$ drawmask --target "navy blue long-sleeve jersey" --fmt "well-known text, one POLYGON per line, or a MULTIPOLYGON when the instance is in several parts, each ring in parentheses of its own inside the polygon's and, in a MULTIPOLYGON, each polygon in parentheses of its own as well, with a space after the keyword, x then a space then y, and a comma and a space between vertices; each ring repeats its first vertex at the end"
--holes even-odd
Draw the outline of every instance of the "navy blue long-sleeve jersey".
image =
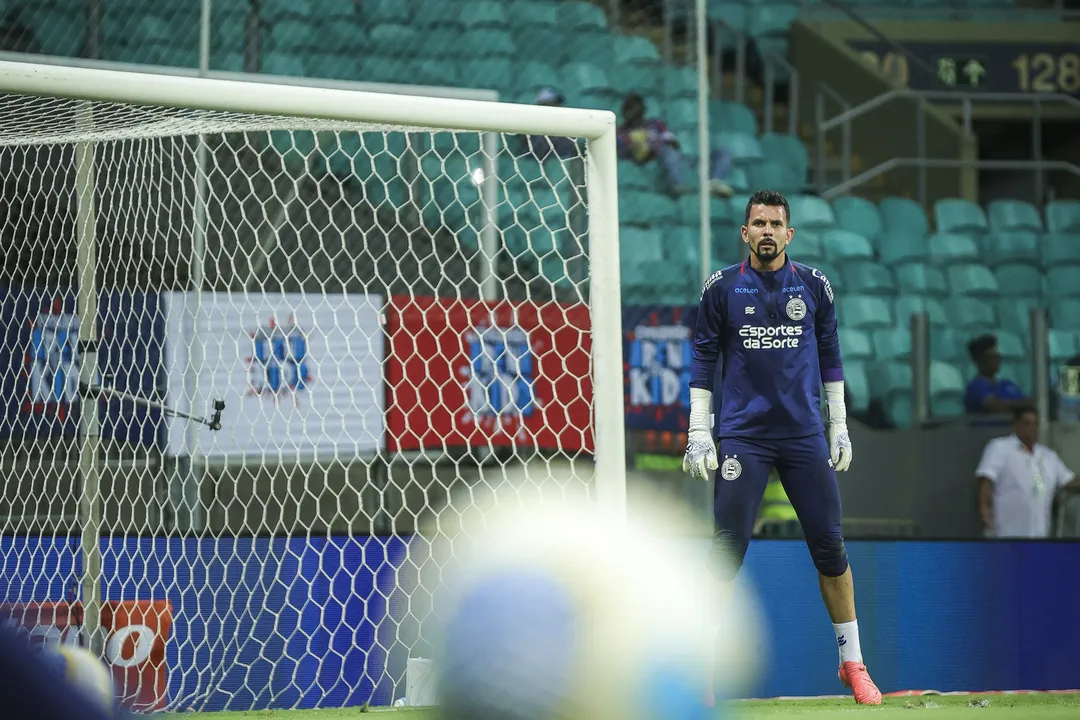
POLYGON ((714 273, 704 285, 694 335, 690 387, 713 391, 717 361, 722 359, 721 389, 714 393, 714 436, 768 439, 797 438, 820 434, 824 431, 820 407, 821 383, 843 379, 832 287, 826 277, 814 268, 788 260, 781 269, 771 272, 756 271, 747 260, 714 273))

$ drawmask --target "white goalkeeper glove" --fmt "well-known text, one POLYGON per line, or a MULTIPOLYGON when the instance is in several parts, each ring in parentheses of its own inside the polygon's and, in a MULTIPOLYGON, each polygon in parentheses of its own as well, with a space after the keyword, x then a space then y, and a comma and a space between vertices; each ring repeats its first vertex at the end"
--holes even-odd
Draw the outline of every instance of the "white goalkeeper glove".
POLYGON ((834 381, 824 383, 828 413, 828 421, 827 436, 831 460, 836 471, 840 472, 848 469, 853 457, 852 446, 846 422, 846 409, 844 397, 844 381, 834 381))
POLYGON ((698 388, 690 388, 690 414, 688 432, 688 443, 681 469, 697 480, 706 481, 710 480, 709 471, 715 471, 718 467, 716 448, 712 436, 710 420, 711 416, 712 392, 698 388))

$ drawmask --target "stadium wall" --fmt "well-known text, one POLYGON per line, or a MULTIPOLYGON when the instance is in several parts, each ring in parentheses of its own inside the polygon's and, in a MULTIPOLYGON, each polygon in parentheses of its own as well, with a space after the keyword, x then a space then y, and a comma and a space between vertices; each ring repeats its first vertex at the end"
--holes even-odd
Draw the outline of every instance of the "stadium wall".
MULTIPOLYGON (((408 652, 403 643, 416 641, 418 628, 407 625, 421 609, 405 600, 417 581, 406 560, 407 540, 372 537, 331 537, 306 539, 164 539, 119 537, 103 541, 105 597, 111 600, 168 600, 172 607, 172 631, 166 642, 169 707, 206 710, 388 704, 393 698, 389 677, 400 679, 408 652)), ((1080 602, 1080 542, 851 542, 848 547, 858 589, 858 611, 866 659, 883 691, 935 689, 940 691, 1080 688, 1080 625, 1071 620, 1080 602)), ((764 610, 768 634, 762 639, 769 661, 763 682, 751 693, 758 696, 837 694, 842 690, 836 679, 835 643, 805 545, 796 541, 758 541, 751 546, 745 570, 764 610)), ((52 537, 27 539, 0 538, 3 556, 21 558, 20 566, 0 572, 0 597, 9 602, 62 601, 80 571, 77 543, 52 537)))

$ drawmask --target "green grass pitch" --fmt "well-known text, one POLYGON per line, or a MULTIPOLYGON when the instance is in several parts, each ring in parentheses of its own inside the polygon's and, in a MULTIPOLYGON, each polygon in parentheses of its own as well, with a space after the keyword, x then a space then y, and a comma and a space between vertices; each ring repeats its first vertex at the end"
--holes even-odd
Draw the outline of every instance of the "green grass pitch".
MULTIPOLYGON (((850 699, 767 700, 735 702, 717 716, 726 720, 776 720, 789 718, 813 720, 851 720, 855 718, 925 718, 929 720, 1076 720, 1080 715, 1080 695, 1037 694, 1033 695, 992 695, 934 696, 887 698, 883 707, 859 707, 850 699)), ((272 711, 184 714, 165 717, 198 720, 361 720, 365 718, 390 720, 400 717, 404 720, 438 720, 438 712, 428 709, 379 709, 363 710, 357 708, 338 710, 272 711)))

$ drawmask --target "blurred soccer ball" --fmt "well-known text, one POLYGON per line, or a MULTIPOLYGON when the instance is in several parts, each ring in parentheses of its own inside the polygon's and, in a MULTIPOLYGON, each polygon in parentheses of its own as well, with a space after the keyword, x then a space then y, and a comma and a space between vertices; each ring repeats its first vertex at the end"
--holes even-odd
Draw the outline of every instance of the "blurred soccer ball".
POLYGON ((672 540, 675 514, 648 531, 599 514, 590 504, 565 502, 524 506, 488 515, 485 529, 471 535, 470 547, 456 549, 457 567, 447 577, 447 592, 436 607, 442 621, 435 659, 439 679, 438 700, 446 718, 521 720, 560 718, 568 720, 632 720, 636 718, 693 720, 718 716, 705 702, 714 659, 720 683, 715 689, 721 698, 741 691, 752 682, 754 665, 745 649, 756 646, 756 621, 744 596, 719 593, 709 574, 701 542, 697 552, 685 538, 686 525, 678 528, 682 541, 672 540), (720 656, 714 656, 717 632, 722 639, 720 656))
POLYGON ((111 673, 106 665, 85 648, 71 645, 61 645, 48 651, 55 653, 67 680, 81 691, 90 701, 98 703, 111 713, 115 707, 115 696, 111 673))

